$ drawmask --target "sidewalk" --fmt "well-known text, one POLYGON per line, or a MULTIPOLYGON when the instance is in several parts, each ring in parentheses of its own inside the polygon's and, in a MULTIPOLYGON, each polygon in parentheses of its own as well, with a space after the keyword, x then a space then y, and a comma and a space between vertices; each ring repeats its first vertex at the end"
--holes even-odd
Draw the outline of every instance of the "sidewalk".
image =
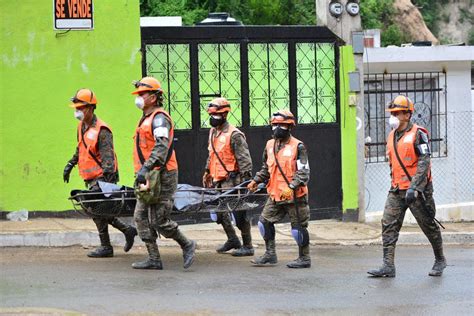
MULTIPOLYGON (((81 219, 35 218, 24 222, 0 221, 0 247, 34 246, 59 247, 76 245, 89 246, 97 246, 99 241, 95 225, 91 219, 81 219)), ((347 223, 334 220, 319 220, 310 222, 309 227, 311 245, 362 245, 381 244, 381 224, 347 223)), ((197 241, 199 248, 214 248, 225 241, 226 237, 220 225, 212 223, 205 224, 183 225, 179 227, 188 237, 197 241)), ((474 222, 463 222, 461 223, 442 223, 447 228, 442 231, 444 244, 457 244, 472 245, 474 240, 474 222)), ((403 225, 398 244, 411 245, 428 244, 428 240, 417 225, 403 225)), ((290 223, 275 224, 277 243, 281 245, 294 245, 295 243, 291 235, 290 223)), ((122 246, 124 242, 123 234, 109 226, 112 245, 122 246)), ((253 242, 255 246, 263 246, 264 244, 257 227, 252 226, 253 242)), ((173 240, 162 238, 159 242, 160 246, 177 246, 173 240)), ((135 240, 137 245, 142 245, 141 241, 137 236, 135 240)))

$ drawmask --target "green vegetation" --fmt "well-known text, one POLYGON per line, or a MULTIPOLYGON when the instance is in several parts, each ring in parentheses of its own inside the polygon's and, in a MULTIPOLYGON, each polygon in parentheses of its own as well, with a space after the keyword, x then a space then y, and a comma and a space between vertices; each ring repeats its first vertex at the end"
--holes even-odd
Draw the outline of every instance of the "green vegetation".
POLYGON ((202 20, 207 17, 208 12, 229 12, 233 17, 247 25, 313 25, 316 23, 315 6, 315 0, 140 0, 140 8, 141 16, 162 16, 167 15, 182 16, 184 25, 192 25, 202 20))
POLYGON ((412 0, 412 2, 420 11, 427 26, 436 37, 439 31, 438 22, 443 19, 441 12, 442 5, 447 4, 450 0, 412 0))
POLYGON ((364 29, 381 29, 381 41, 382 46, 393 45, 399 45, 410 40, 406 36, 393 21, 394 11, 393 4, 393 0, 361 0, 361 14, 362 24, 364 29))
MULTIPOLYGON (((312 25, 316 24, 315 0, 140 0, 140 8, 141 16, 162 16, 169 15, 182 16, 184 25, 193 25, 207 17, 208 12, 229 12, 233 17, 247 25, 312 25)), ((393 20, 394 13, 393 0, 360 0, 362 25, 365 29, 378 28, 382 30, 382 45, 399 45, 410 40, 398 27, 393 20)), ((436 36, 438 32, 437 21, 449 19, 449 16, 441 16, 441 7, 450 0, 412 0, 413 4, 419 8, 428 27, 436 36)), ((473 20, 472 16, 464 13, 463 18, 473 20)))
POLYGON ((471 28, 468 39, 468 45, 474 45, 474 28, 471 28))

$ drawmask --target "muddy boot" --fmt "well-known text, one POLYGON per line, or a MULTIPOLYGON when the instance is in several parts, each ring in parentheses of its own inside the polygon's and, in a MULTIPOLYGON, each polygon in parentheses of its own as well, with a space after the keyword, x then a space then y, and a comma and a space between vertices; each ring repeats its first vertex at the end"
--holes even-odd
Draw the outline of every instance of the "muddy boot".
POLYGON ((277 257, 275 247, 275 240, 267 240, 269 241, 265 241, 266 247, 266 252, 261 256, 257 258, 255 258, 250 262, 256 265, 272 264, 276 264, 277 262, 277 257))
POLYGON ((242 245, 236 234, 234 227, 230 224, 226 225, 227 224, 223 224, 223 227, 228 239, 225 243, 215 250, 219 253, 224 253, 228 251, 233 249, 237 249, 241 248, 242 245))
POLYGON ((232 256, 240 257, 243 256, 253 256, 254 254, 254 250, 250 233, 243 233, 242 231, 242 234, 243 246, 236 250, 232 252, 232 256))
POLYGON ((131 249, 134 243, 134 239, 137 234, 137 232, 136 228, 130 225, 128 225, 123 222, 118 218, 114 218, 114 219, 111 223, 111 225, 115 228, 119 230, 124 234, 125 238, 125 244, 123 248, 124 251, 127 252, 131 249))
POLYGON ((287 262, 287 267, 290 268, 310 268, 311 266, 311 259, 309 255, 309 245, 306 246, 300 247, 299 248, 299 257, 295 260, 288 263, 287 262))
POLYGON ((195 257, 196 242, 194 240, 190 240, 186 237, 184 236, 180 230, 177 230, 177 234, 176 235, 173 239, 181 246, 183 253, 183 265, 184 269, 188 268, 193 264, 195 257))
POLYGON ((164 268, 163 267, 159 252, 157 243, 155 242, 145 242, 148 252, 149 256, 146 260, 133 263, 131 268, 138 269, 152 269, 161 270, 164 268))
POLYGON ((433 248, 435 256, 435 262, 433 266, 431 271, 429 272, 429 276, 440 276, 443 274, 443 270, 446 268, 447 264, 446 260, 443 253, 443 249, 442 245, 438 246, 433 248))
POLYGON ((368 271, 367 273, 375 277, 395 277, 396 273, 396 270, 394 264, 394 257, 395 247, 384 247, 383 250, 383 266, 378 269, 368 271))

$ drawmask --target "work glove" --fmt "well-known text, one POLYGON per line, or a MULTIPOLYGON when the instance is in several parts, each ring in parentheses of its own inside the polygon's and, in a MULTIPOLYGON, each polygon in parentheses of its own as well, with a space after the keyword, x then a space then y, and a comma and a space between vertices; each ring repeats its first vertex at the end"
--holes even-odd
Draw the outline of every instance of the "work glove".
POLYGON ((418 196, 418 191, 415 190, 411 188, 409 188, 406 192, 406 194, 405 199, 407 204, 409 205, 415 202, 418 196))
POLYGON ((212 180, 213 180, 211 175, 207 172, 205 172, 202 178, 202 183, 203 187, 208 188, 212 187, 212 180))
POLYGON ((68 162, 64 169, 63 173, 63 177, 64 183, 69 183, 70 175, 71 172, 74 167, 74 165, 72 163, 68 162))
POLYGON ((292 188, 288 187, 287 188, 283 190, 280 196, 281 199, 284 200, 291 200, 294 192, 292 188))
POLYGON ((247 189, 252 192, 255 192, 257 189, 258 185, 256 181, 254 180, 253 180, 247 185, 247 189))
POLYGON ((135 180, 137 184, 146 184, 146 175, 149 171, 148 168, 143 165, 136 175, 136 180, 135 180))

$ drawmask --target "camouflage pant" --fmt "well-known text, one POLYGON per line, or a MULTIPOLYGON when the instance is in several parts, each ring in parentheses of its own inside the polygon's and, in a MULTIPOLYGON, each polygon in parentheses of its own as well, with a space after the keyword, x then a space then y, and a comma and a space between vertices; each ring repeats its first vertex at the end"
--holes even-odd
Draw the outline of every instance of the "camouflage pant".
MULTIPOLYGON (((117 218, 115 217, 92 217, 93 220, 96 225, 99 235, 99 236, 104 235, 107 240, 109 237, 108 229, 108 225, 111 225, 116 228, 123 232, 125 230, 129 228, 131 226, 124 223, 117 218)), ((89 190, 98 188, 98 180, 101 180, 99 179, 93 179, 91 180, 86 180, 85 183, 86 186, 89 190)))
MULTIPOLYGON (((242 233, 242 237, 246 236, 244 243, 250 243, 251 225, 246 211, 239 211, 234 213, 236 225, 242 233)), ((221 224, 228 235, 235 235, 235 231, 232 225, 231 213, 228 211, 224 212, 217 212, 217 219, 216 223, 221 224)), ((237 177, 224 180, 214 184, 214 187, 226 189, 227 188, 232 188, 240 184, 241 180, 238 174, 237 177)))
MULTIPOLYGON (((405 198, 406 190, 400 190, 396 192, 389 192, 386 202, 382 222, 382 238, 384 247, 395 246, 398 239, 400 230, 402 226, 406 211, 409 206, 406 204, 405 198)), ((418 224, 434 248, 442 247, 442 238, 440 230, 438 226, 430 215, 426 211, 422 203, 424 203, 435 212, 435 203, 433 197, 433 193, 432 184, 429 184, 426 188, 424 193, 426 198, 426 202, 424 202, 420 196, 417 199, 410 207, 410 209, 418 224)))
POLYGON ((161 186, 160 201, 155 204, 146 204, 139 200, 137 202, 134 213, 134 219, 136 223, 138 234, 143 241, 157 241, 158 233, 167 238, 172 238, 178 233, 178 224, 170 219, 171 212, 173 208, 174 200, 173 196, 177 189, 178 175, 177 170, 173 171, 169 171, 163 170, 161 173, 161 186))
POLYGON ((305 198, 298 199, 297 203, 298 209, 298 213, 294 203, 289 203, 281 204, 276 202, 269 197, 260 216, 267 221, 273 223, 280 222, 285 216, 287 214, 289 215, 290 221, 293 226, 299 224, 303 227, 307 228, 310 215, 309 208, 308 204, 305 198))

